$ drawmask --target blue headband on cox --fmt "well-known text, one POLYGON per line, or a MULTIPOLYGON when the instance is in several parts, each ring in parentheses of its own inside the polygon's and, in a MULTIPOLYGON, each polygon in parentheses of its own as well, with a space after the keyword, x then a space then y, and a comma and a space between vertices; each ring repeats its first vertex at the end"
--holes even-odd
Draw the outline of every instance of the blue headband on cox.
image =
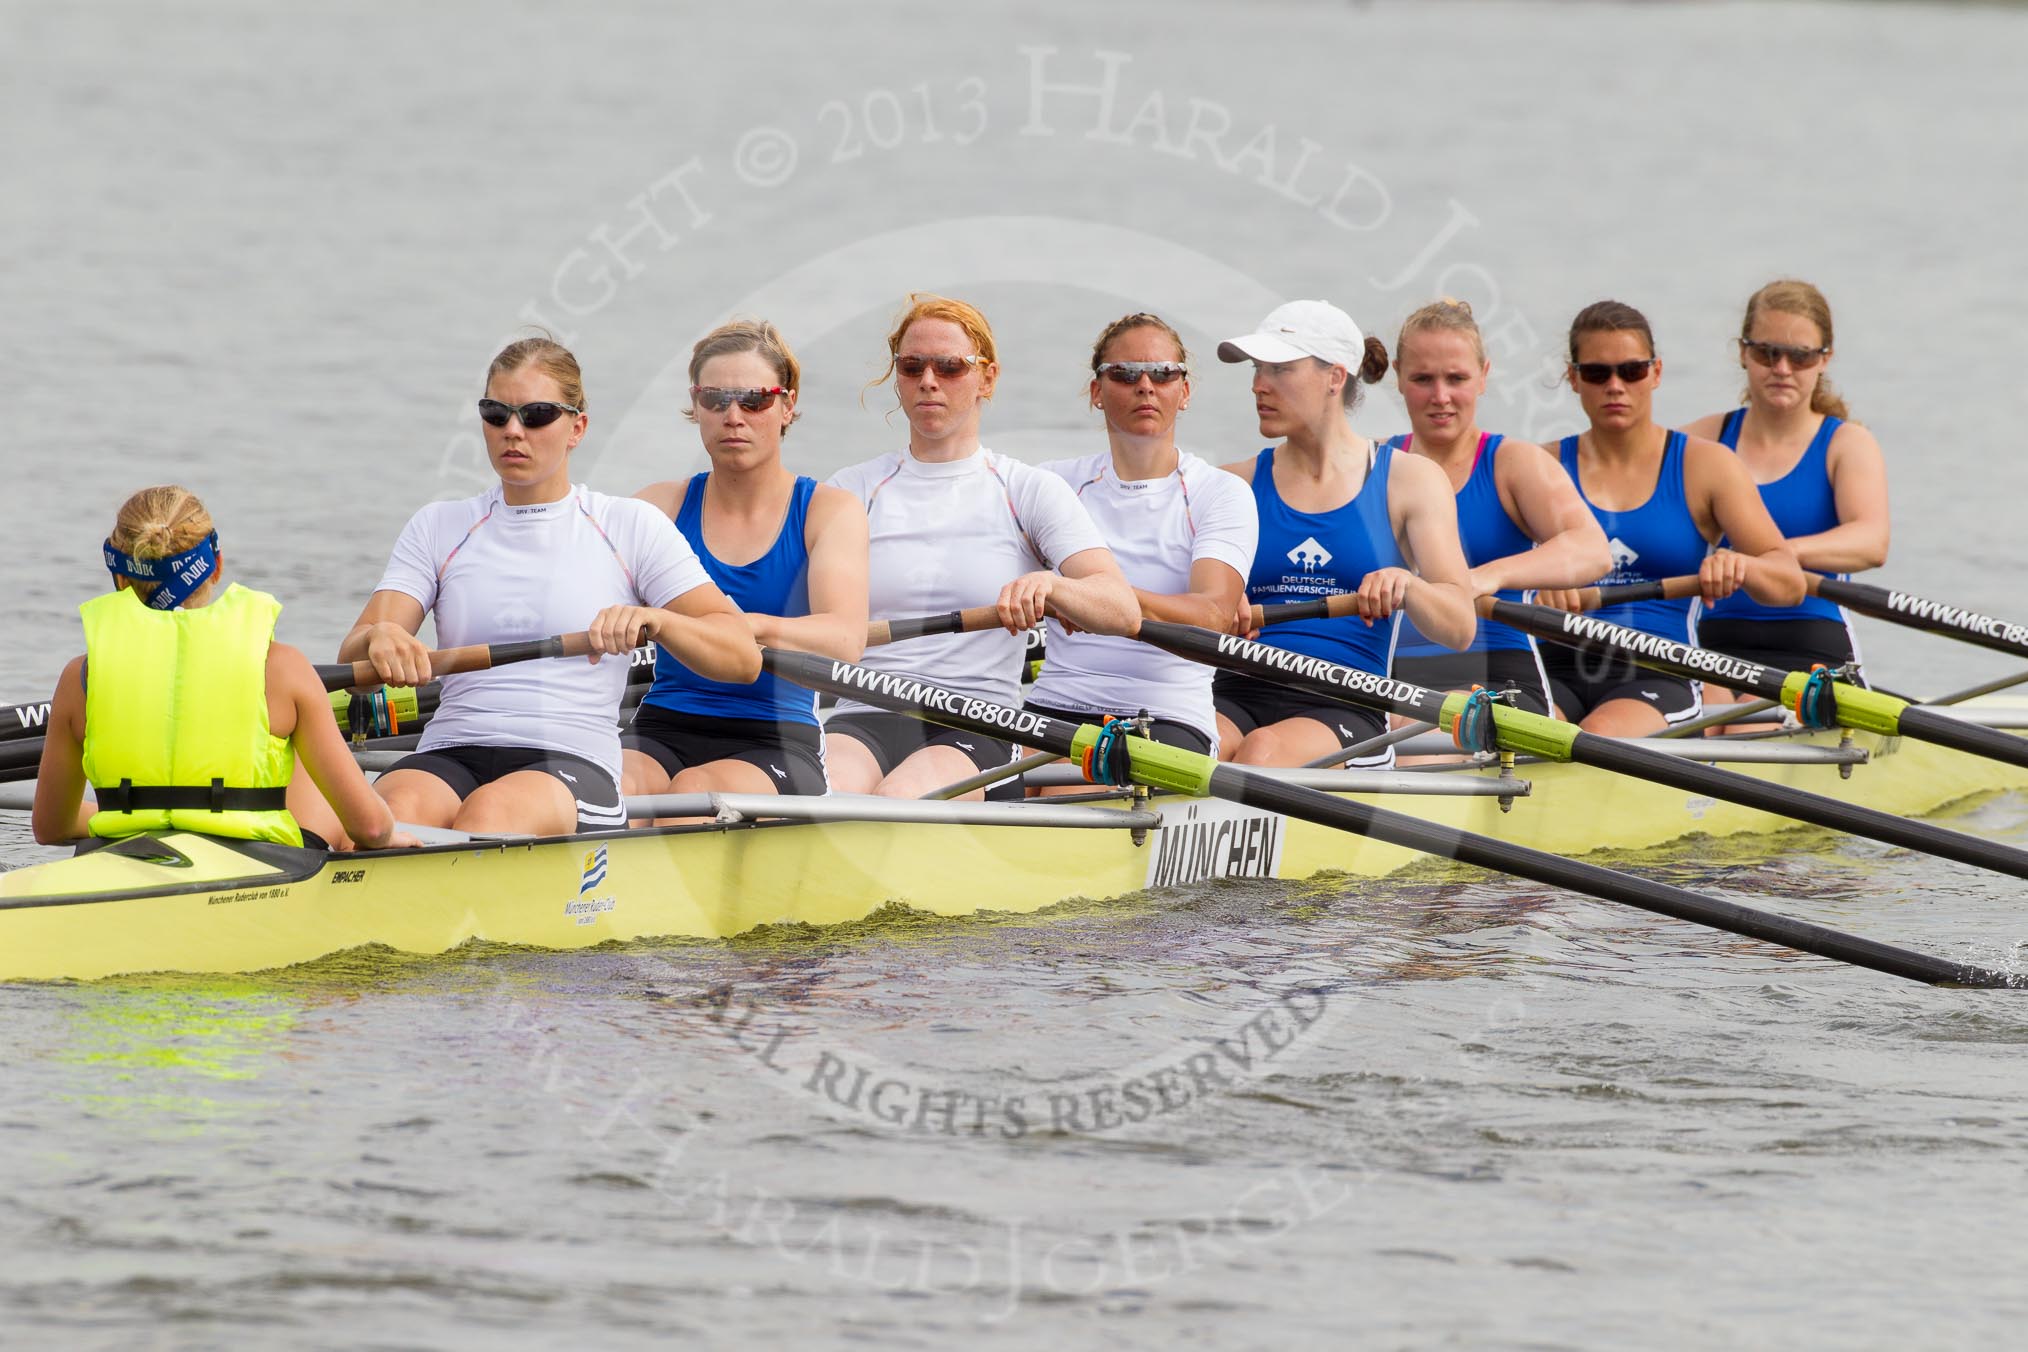
POLYGON ((217 532, 213 531, 195 546, 174 556, 157 559, 138 559, 116 548, 109 539, 104 544, 105 565, 113 576, 158 583, 146 602, 148 607, 159 610, 174 610, 217 572, 217 532))

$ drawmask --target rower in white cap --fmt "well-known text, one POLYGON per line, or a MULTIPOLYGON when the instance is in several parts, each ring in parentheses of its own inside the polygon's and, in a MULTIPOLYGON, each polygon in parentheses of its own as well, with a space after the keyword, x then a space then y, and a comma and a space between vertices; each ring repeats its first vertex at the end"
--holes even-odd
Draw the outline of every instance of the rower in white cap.
MULTIPOLYGON (((1365 336, 1345 311, 1318 299, 1279 306, 1250 334, 1219 344, 1222 361, 1254 363, 1253 392, 1261 435, 1281 439, 1250 460, 1224 466, 1251 484, 1260 521, 1259 543, 1247 582, 1247 603, 1267 605, 1337 594, 1356 595, 1358 616, 1273 625, 1261 636, 1264 643, 1383 675, 1390 671, 1397 615, 1407 613, 1425 636, 1454 650, 1470 645, 1476 618, 1450 485, 1439 467, 1421 457, 1399 456, 1352 431, 1348 418, 1359 402, 1359 385, 1377 382, 1388 371, 1388 352, 1379 340, 1365 336)), ((1385 717, 1230 673, 1219 673, 1214 685, 1222 757, 1244 764, 1297 765, 1384 732, 1385 717)), ((1352 764, 1387 764, 1391 750, 1352 764)))

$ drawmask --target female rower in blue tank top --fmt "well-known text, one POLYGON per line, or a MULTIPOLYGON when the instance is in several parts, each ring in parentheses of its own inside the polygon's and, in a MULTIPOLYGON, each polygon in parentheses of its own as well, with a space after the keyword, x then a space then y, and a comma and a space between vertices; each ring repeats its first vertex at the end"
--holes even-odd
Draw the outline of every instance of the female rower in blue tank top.
MULTIPOLYGON (((737 321, 713 330, 695 345, 689 366, 692 406, 685 415, 696 422, 712 468, 689 479, 653 484, 636 495, 668 515, 719 588, 740 607, 758 643, 856 662, 863 651, 867 625, 867 521, 852 495, 791 472, 782 462, 782 440, 795 419, 800 366, 774 326, 765 322, 737 321)), ((622 744, 626 793, 709 792, 824 794, 828 789, 814 692, 764 672, 753 684, 726 684, 701 677, 658 649, 656 678, 622 744)))
MULTIPOLYGON (((1581 585, 1612 567, 1605 536, 1556 457, 1532 443, 1478 430, 1475 410, 1491 368, 1469 304, 1446 298, 1420 308, 1404 322, 1395 349, 1396 379, 1414 431, 1393 444, 1439 466, 1452 488, 1472 593, 1520 601, 1525 591, 1581 585)), ((1514 687, 1519 705, 1541 715, 1552 707, 1536 640, 1510 626, 1482 618, 1470 647, 1455 653, 1431 641, 1405 619, 1397 645, 1394 675, 1439 691, 1514 687)))
MULTIPOLYGON (((1690 435, 1715 439, 1732 450, 1758 486, 1762 498, 1804 570, 1839 576, 1884 565, 1889 545, 1888 491, 1883 455, 1874 435, 1856 423, 1824 374, 1834 346, 1830 308, 1819 290, 1805 281, 1780 280, 1763 287, 1748 301, 1739 340, 1739 361, 1746 375, 1745 406, 1697 420, 1685 429, 1690 435)), ((1810 596, 1794 607, 1770 608, 1736 594, 1711 607, 1700 624, 1700 645, 1783 669, 1806 669, 1818 663, 1838 666, 1858 659, 1848 619, 1836 604, 1810 596)))
MULTIPOLYGON (((1472 642, 1475 616, 1450 488, 1438 466, 1420 457, 1399 455, 1353 432, 1348 420, 1359 399, 1358 384, 1378 381, 1388 370, 1387 350, 1334 305, 1315 300, 1291 302, 1270 313, 1255 332, 1219 345, 1222 361, 1254 363, 1252 388, 1261 435, 1281 439, 1251 459, 1223 467, 1251 484, 1260 523, 1258 545, 1247 581, 1247 603, 1267 605, 1344 593, 1357 596, 1357 616, 1273 625, 1262 633, 1261 642, 1382 675, 1391 669, 1396 616, 1405 614, 1436 642, 1457 650, 1472 642)), ((1213 681, 1222 759, 1250 765, 1299 765, 1382 733, 1386 717, 1223 671, 1213 681)), ((1352 764, 1386 763, 1392 750, 1352 764)))
MULTIPOLYGON (((1701 579, 1701 597, 1607 607, 1598 618, 1678 642, 1694 642, 1695 610, 1744 589, 1764 605, 1793 605, 1804 595, 1801 571, 1741 464, 1721 444, 1668 430, 1652 421, 1652 399, 1662 373, 1649 326, 1640 311, 1616 301, 1600 301, 1580 311, 1570 327, 1568 379, 1590 420, 1589 431, 1562 439, 1558 455, 1607 535, 1613 569, 1597 581, 1616 584, 1651 581, 1694 573, 1701 579)), ((1701 684, 1651 672, 1632 663, 1547 642, 1542 654, 1561 716, 1603 735, 1644 736, 1698 716, 1702 707, 1701 684)), ((1537 598, 1547 605, 1576 608, 1576 592, 1543 591, 1537 598)))

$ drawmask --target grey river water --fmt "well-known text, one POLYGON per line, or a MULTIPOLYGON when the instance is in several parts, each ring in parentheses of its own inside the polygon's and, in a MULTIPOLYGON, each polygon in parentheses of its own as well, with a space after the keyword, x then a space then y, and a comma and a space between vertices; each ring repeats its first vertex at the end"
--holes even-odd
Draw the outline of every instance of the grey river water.
MULTIPOLYGON (((997 324, 1005 373, 986 440, 1024 457, 1088 449, 1099 432, 1081 397, 1087 342, 1115 314, 1150 307, 1176 320, 1201 358, 1283 298, 1326 294, 1380 334, 1437 292, 1471 298, 1491 332, 1496 378, 1481 423, 1540 438, 1575 429, 1576 401, 1552 382, 1568 316, 1606 294, 1648 311, 1666 364, 1659 414, 1683 422, 1738 394, 1730 340, 1744 296, 1777 274, 1814 279, 1837 307, 1836 377, 1887 449, 1895 497, 1892 580, 1909 590, 2019 617, 2019 336, 2028 13, 2011 6, 1848 4, 484 5, 0 4, 0 328, 11 370, 2 701, 41 697, 79 641, 74 605, 103 585, 96 548, 127 491, 173 479, 210 501, 232 570, 287 601, 282 635, 326 659, 416 505, 484 485, 472 399, 491 351, 531 320, 562 334, 585 361, 593 421, 581 477, 617 493, 702 463, 679 409, 688 343, 727 314, 766 314, 798 345, 808 376, 791 454, 818 475, 896 445, 900 423, 872 390, 885 322, 911 288, 973 297, 997 324)), ((578 953, 352 954, 277 975, 3 987, 0 1342, 73 1346, 1527 1346, 1949 1346, 2019 1342, 2028 1238, 2021 997, 1931 991, 1554 892, 1433 869, 1389 886, 1222 884, 1008 920, 887 915, 846 930, 578 953)), ((1721 849, 1702 841, 1624 861, 1643 872, 1933 952, 2016 966, 2028 931, 2013 882, 1815 833, 1721 849)), ((1873 674, 1891 688, 1933 693, 2002 670, 2001 658, 1866 623, 1873 674)), ((1219 459, 1256 446, 1243 374, 1201 361, 1184 441, 1219 459)), ((2028 805, 2009 796, 1959 810, 1954 824, 2028 846, 2028 805)), ((41 860, 20 814, 0 814, 0 862, 41 860)), ((1399 404, 1376 391, 1361 430, 1400 431, 1399 404)))

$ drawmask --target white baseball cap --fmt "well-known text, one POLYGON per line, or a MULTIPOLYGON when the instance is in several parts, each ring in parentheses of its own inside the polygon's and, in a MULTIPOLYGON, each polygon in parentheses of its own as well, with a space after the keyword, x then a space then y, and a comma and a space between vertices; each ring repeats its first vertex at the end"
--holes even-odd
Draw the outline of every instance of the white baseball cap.
POLYGON ((1253 333, 1220 343, 1216 354, 1225 362, 1257 361, 1280 364, 1311 356, 1357 373, 1364 359, 1364 335, 1346 312, 1323 300, 1300 300, 1287 303, 1267 314, 1253 333))

